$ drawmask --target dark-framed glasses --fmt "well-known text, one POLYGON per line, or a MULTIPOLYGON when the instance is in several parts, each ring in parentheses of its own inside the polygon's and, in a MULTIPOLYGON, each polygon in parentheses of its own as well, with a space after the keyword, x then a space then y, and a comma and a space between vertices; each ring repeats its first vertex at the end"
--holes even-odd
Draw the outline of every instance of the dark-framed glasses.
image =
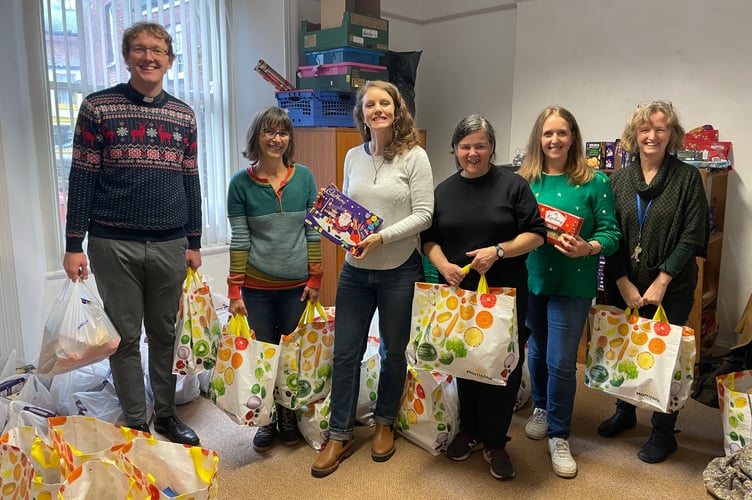
POLYGON ((168 52, 166 50, 159 48, 145 47, 137 46, 135 47, 131 47, 130 51, 135 54, 140 56, 144 55, 147 51, 151 52, 152 56, 161 57, 167 56, 168 52))
POLYGON ((276 130, 272 128, 265 128, 261 130, 265 137, 269 139, 274 139, 276 135, 281 139, 287 139, 290 135, 289 131, 283 130, 276 130))

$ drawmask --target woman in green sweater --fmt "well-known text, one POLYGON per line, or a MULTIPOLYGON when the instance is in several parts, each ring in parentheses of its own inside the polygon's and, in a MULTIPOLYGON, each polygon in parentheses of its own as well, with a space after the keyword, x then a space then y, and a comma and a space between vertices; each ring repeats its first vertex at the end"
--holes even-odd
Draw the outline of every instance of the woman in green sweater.
POLYGON ((587 166, 580 129, 573 115, 562 107, 550 106, 540 113, 530 134, 526 154, 519 174, 528 181, 539 204, 544 204, 582 219, 579 235, 560 233, 555 244, 548 243, 531 252, 527 258, 529 293, 529 308, 526 324, 532 331, 527 346, 534 410, 525 427, 526 435, 533 440, 547 438, 554 472, 561 477, 574 477, 577 472, 576 463, 571 454, 568 443, 576 388, 576 363, 578 346, 591 303, 597 294, 598 254, 611 255, 618 247, 620 234, 615 216, 615 209, 608 176, 587 166))

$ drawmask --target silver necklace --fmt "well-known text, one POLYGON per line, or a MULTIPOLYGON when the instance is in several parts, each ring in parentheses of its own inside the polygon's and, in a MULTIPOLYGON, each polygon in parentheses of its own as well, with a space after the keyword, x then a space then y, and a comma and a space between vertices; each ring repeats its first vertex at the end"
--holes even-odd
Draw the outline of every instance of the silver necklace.
POLYGON ((377 167, 374 159, 374 155, 372 154, 371 153, 371 157, 374 169, 374 173, 373 184, 375 185, 377 181, 377 176, 379 171, 383 166, 387 158, 383 157, 382 156, 382 160, 379 166, 377 167))

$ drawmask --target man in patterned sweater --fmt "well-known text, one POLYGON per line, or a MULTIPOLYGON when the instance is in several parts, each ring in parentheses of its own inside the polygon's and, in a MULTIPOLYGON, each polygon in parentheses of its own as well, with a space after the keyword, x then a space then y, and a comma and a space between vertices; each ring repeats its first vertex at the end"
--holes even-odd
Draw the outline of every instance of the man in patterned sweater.
POLYGON ((164 73, 171 68, 175 56, 170 35, 157 23, 138 22, 123 33, 122 53, 131 75, 129 82, 87 96, 82 103, 77 120, 69 182, 64 269, 71 280, 88 278, 88 263, 82 244, 88 230, 88 254, 105 309, 122 338, 119 348, 110 358, 114 382, 127 426, 148 432, 145 391, 139 344, 143 322, 149 346, 149 366, 155 413, 154 429, 174 442, 197 445, 199 440, 194 431, 177 418, 174 401, 176 378, 172 371, 176 315, 187 266, 197 269, 201 266, 201 198, 196 156, 196 118, 189 106, 162 90, 164 73))

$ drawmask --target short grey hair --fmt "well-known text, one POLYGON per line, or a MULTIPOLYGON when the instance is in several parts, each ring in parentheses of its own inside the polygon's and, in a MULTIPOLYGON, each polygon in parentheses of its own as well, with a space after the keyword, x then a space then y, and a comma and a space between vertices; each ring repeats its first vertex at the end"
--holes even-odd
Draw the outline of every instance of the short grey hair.
POLYGON ((458 143, 469 134, 479 131, 484 131, 489 142, 492 146, 492 150, 490 159, 492 164, 495 154, 496 142, 494 129, 490 122, 483 116, 478 114, 472 114, 462 118, 456 126, 452 136, 451 145, 451 152, 455 157, 455 162, 458 170, 462 170, 460 163, 456 155, 456 148, 458 143))

